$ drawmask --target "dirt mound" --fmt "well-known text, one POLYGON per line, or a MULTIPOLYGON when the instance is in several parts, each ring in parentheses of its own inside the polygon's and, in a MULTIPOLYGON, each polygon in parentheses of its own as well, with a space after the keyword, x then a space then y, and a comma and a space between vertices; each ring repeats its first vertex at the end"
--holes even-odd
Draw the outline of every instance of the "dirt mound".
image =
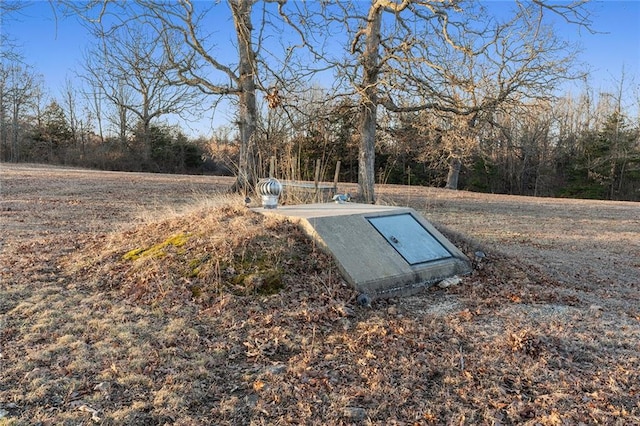
MULTIPOLYGON (((243 206, 226 205, 222 207, 200 209, 181 216, 144 224, 128 230, 103 237, 69 257, 65 267, 73 273, 73 281, 86 284, 99 290, 120 292, 126 299, 137 303, 156 304, 195 303, 203 307, 211 306, 223 295, 260 297, 284 292, 311 294, 331 290, 348 288, 331 257, 317 247, 298 226, 286 220, 260 215, 243 206)), ((516 260, 503 253, 489 250, 470 238, 440 226, 440 230, 473 261, 475 272, 470 276, 464 277, 463 284, 447 291, 452 294, 466 294, 470 291, 477 296, 477 304, 486 304, 497 298, 527 303, 534 301, 559 302, 567 304, 578 303, 573 299, 559 300, 558 283, 529 265, 520 265, 516 260), (472 285, 480 282, 485 285, 479 286, 472 285)), ((345 290, 341 297, 351 301, 353 291, 345 290)))
POLYGON ((207 208, 174 218, 147 224, 102 239, 69 258, 68 265, 75 275, 74 281, 84 282, 103 290, 116 290, 132 301, 148 303, 196 303, 204 307, 212 306, 223 294, 242 296, 266 296, 284 291, 295 292, 301 289, 310 294, 330 289, 347 289, 329 256, 317 248, 298 227, 290 222, 266 217, 241 206, 229 205, 213 209, 207 208), (313 285, 322 282, 322 289, 313 285))

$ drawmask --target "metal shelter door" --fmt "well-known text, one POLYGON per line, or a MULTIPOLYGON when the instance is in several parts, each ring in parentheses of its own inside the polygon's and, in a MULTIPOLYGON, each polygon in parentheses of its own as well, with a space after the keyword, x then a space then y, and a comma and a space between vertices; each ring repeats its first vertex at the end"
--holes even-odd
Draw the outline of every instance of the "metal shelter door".
POLYGON ((367 218, 370 223, 409 264, 412 265, 453 257, 450 252, 409 213, 402 214, 367 218))

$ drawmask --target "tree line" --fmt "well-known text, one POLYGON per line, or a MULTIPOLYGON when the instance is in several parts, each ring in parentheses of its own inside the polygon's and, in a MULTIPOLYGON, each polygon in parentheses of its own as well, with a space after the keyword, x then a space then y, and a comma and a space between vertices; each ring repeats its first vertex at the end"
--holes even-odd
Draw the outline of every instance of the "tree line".
POLYGON ((553 96, 563 82, 583 76, 574 65, 574 49, 556 36, 548 21, 550 14, 564 24, 589 28, 590 20, 584 1, 554 4, 545 0, 514 4, 513 13, 497 16, 479 2, 448 1, 290 2, 231 0, 226 2, 154 1, 139 0, 126 2, 57 2, 63 12, 82 18, 96 41, 86 51, 78 80, 68 82, 57 98, 46 97, 41 78, 17 55, 4 50, 0 65, 0 153, 2 161, 39 161, 123 170, 236 174, 236 189, 249 191, 258 178, 266 175, 274 158, 279 177, 312 179, 319 164, 323 177, 332 176, 336 163, 340 161, 340 180, 358 182, 361 201, 375 202, 374 183, 442 186, 497 193, 640 200, 640 168, 639 117, 631 117, 624 104, 625 74, 611 93, 595 93, 586 85, 580 95, 553 96), (204 115, 222 99, 231 99, 236 128, 221 127, 208 136, 188 137, 182 128, 167 125, 165 118, 172 115, 187 119, 204 115))

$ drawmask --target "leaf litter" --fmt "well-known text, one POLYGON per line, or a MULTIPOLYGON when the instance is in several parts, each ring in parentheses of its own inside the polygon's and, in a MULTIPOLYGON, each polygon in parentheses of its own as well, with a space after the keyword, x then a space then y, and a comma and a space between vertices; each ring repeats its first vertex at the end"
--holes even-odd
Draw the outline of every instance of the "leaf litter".
MULTIPOLYGON (((483 242, 484 264, 458 283, 442 288, 435 286, 409 298, 373 301, 371 308, 357 304, 356 295, 341 277, 333 261, 291 223, 257 215, 238 203, 226 203, 106 232, 37 231, 35 235, 11 241, 0 259, 0 408, 2 424, 538 424, 636 424, 640 422, 638 359, 639 325, 637 307, 613 312, 604 298, 597 303, 536 267, 483 242), (148 256, 124 256, 136 250, 148 251, 148 256)), ((440 226, 441 230, 470 257, 478 250, 478 242, 440 226)))

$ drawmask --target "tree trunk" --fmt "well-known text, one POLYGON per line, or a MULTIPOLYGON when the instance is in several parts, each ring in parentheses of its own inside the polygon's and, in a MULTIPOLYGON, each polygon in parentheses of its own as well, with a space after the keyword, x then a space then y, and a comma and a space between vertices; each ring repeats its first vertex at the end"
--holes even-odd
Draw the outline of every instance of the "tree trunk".
POLYGON ((610 161, 609 182, 609 199, 614 201, 615 197, 616 180, 617 162, 617 152, 613 153, 610 161))
POLYGON ((381 32, 382 8, 378 6, 372 6, 367 23, 365 51, 363 55, 363 80, 361 89, 363 94, 361 109, 361 123, 360 136, 358 181, 360 197, 364 203, 375 203, 375 153, 377 110, 377 83, 379 71, 379 51, 381 32))
POLYGON ((375 181, 375 156, 376 118, 375 105, 363 105, 362 109, 361 138, 359 150, 358 162, 359 166, 358 181, 360 197, 364 203, 375 203, 375 191, 374 187, 375 181))
POLYGON ((118 115, 119 137, 119 141, 122 147, 127 147, 127 112, 125 107, 121 104, 117 105, 118 111, 118 115))
POLYGON ((5 104, 4 95, 5 91, 3 86, 0 86, 0 161, 6 161, 10 159, 11 151, 8 145, 7 137, 5 112, 5 104), (9 155, 5 154, 5 149, 9 149, 9 155))
MULTIPOLYGON (((150 119, 146 116, 143 120, 142 151, 142 160, 145 167, 151 166, 152 154, 153 148, 152 144, 150 119)), ((156 167, 155 165, 152 167, 156 167)))
POLYGON ((239 121, 240 144, 237 179, 233 189, 246 194, 252 191, 256 182, 255 161, 255 151, 254 136, 256 128, 257 117, 255 73, 256 68, 255 53, 252 47, 252 40, 251 35, 252 27, 250 15, 253 2, 249 0, 229 1, 232 12, 238 41, 239 59, 239 121))
POLYGON ((460 159, 456 157, 454 157, 450 160, 448 173, 447 178, 447 182, 445 188, 449 189, 458 190, 458 181, 462 163, 460 159))
POLYGON ((12 126, 12 144, 11 155, 9 161, 16 163, 20 161, 20 157, 19 136, 19 114, 20 108, 18 102, 14 101, 13 109, 12 126))

